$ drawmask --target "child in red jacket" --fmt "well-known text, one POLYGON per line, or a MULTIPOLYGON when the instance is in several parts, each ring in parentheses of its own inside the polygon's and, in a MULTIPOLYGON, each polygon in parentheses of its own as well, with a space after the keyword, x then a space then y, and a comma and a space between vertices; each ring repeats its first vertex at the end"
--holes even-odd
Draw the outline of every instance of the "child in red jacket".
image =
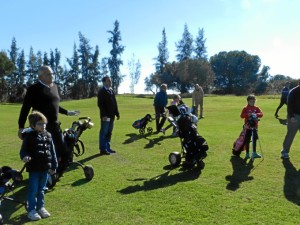
POLYGON ((247 102, 248 102, 247 106, 244 107, 241 113, 240 117, 244 119, 246 131, 245 139, 246 153, 246 159, 250 159, 249 151, 249 147, 251 139, 252 135, 253 136, 252 141, 253 152, 252 153, 252 161, 256 158, 261 158, 261 155, 256 152, 256 142, 258 138, 258 129, 257 131, 258 125, 258 118, 259 118, 263 117, 263 113, 259 107, 255 106, 255 103, 256 99, 254 95, 249 95, 247 98, 247 102))

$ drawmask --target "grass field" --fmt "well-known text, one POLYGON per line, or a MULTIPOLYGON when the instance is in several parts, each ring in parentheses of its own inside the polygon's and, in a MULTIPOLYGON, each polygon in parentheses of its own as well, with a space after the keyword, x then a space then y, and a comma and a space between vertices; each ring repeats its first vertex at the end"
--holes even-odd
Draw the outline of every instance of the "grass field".
MULTIPOLYGON (((129 224, 263 224, 299 224, 300 206, 300 140, 299 135, 295 138, 291 151, 291 159, 284 161, 280 159, 280 152, 286 129, 284 118, 286 114, 285 105, 280 112, 282 120, 275 119, 273 115, 279 101, 278 96, 258 96, 257 104, 265 114, 261 120, 259 130, 260 144, 257 151, 263 153, 264 159, 257 159, 253 162, 243 160, 244 152, 240 158, 231 156, 232 143, 239 135, 243 122, 239 115, 246 102, 245 97, 225 96, 209 96, 204 99, 204 118, 198 122, 198 131, 207 141, 209 145, 208 156, 205 160, 206 166, 204 170, 183 171, 181 167, 171 169, 168 160, 169 153, 180 150, 180 140, 171 136, 171 129, 167 131, 166 135, 158 134, 139 136, 137 131, 130 125, 148 113, 153 114, 153 99, 124 96, 117 96, 121 118, 115 124, 112 141, 112 146, 118 153, 108 156, 99 156, 98 151, 99 113, 96 103, 96 98, 85 100, 62 102, 62 106, 68 109, 77 109, 81 111, 81 116, 90 116, 95 125, 93 128, 84 132, 81 137, 86 147, 86 154, 74 160, 93 166, 95 173, 94 179, 88 183, 85 179, 81 168, 71 167, 54 189, 46 194, 46 208, 51 212, 51 217, 34 223, 35 224, 75 224, 129 224)), ((1 118, 0 153, 0 165, 8 165, 19 170, 24 165, 19 158, 19 150, 21 143, 17 136, 17 121, 20 108, 20 104, 1 104, 0 109, 1 118)), ((0 210, 7 224, 29 224, 24 207, 9 201, 3 201, 0 210)), ((11 193, 14 198, 25 200, 26 184, 28 175, 24 172, 24 181, 11 193)), ((67 128, 78 118, 61 115, 62 128, 67 128)), ((190 106, 191 99, 183 99, 190 106)), ((155 129, 155 122, 148 124, 155 129)))

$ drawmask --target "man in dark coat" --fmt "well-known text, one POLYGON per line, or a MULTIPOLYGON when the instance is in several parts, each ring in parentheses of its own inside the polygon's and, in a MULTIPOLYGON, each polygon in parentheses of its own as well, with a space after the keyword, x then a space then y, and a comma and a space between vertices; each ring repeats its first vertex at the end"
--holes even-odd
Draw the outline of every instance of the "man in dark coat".
POLYGON ((111 83, 111 78, 107 76, 106 76, 102 79, 103 85, 103 87, 99 90, 98 95, 98 105, 100 112, 101 128, 99 134, 99 147, 100 155, 111 155, 109 154, 114 153, 117 151, 112 150, 110 146, 110 143, 114 124, 115 116, 119 121, 120 116, 117 103, 114 92, 111 87, 112 81, 111 83))

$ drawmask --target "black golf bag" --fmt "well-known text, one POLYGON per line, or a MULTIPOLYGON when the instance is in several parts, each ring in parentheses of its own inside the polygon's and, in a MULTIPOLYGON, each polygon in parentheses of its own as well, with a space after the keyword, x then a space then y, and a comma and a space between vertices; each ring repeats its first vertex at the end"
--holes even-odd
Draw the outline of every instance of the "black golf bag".
POLYGON ((74 164, 79 166, 83 169, 86 180, 92 180, 94 173, 93 168, 90 164, 86 166, 79 162, 74 161, 73 158, 74 154, 77 157, 83 155, 85 151, 84 143, 79 139, 82 133, 87 129, 91 129, 94 125, 89 117, 82 117, 77 120, 73 122, 71 128, 67 129, 63 132, 64 141, 66 145, 66 151, 65 155, 59 164, 58 170, 56 174, 50 176, 50 178, 48 181, 48 187, 50 188, 54 186, 59 179, 71 164, 74 164))
POLYGON ((150 121, 151 123, 153 119, 150 114, 146 114, 145 117, 141 118, 142 119, 137 120, 132 124, 133 128, 138 129, 140 134, 140 135, 144 135, 145 134, 145 130, 147 130, 147 132, 151 134, 153 132, 153 128, 151 127, 147 127, 147 126, 150 121))
POLYGON ((198 133, 196 124, 197 120, 195 116, 188 112, 187 108, 184 104, 180 106, 169 106, 168 108, 170 112, 177 119, 175 124, 178 131, 178 135, 181 141, 182 149, 182 153, 174 152, 169 155, 169 160, 172 166, 177 166, 181 163, 181 158, 185 158, 185 164, 193 166, 196 164, 202 169, 203 169, 205 165, 203 161, 202 161, 207 155, 206 151, 209 149, 208 145, 205 139, 198 133))

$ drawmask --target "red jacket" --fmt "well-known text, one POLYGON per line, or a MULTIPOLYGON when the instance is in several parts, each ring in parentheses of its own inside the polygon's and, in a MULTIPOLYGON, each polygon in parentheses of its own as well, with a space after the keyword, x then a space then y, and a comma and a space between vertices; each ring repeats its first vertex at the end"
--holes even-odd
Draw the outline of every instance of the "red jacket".
MULTIPOLYGON (((244 107, 241 113, 240 117, 245 119, 244 120, 245 124, 246 124, 250 114, 257 114, 255 115, 259 118, 263 117, 263 113, 259 107, 255 106, 250 106, 248 103, 248 105, 244 107)), ((258 121, 257 119, 256 126, 257 127, 258 125, 258 121)))

